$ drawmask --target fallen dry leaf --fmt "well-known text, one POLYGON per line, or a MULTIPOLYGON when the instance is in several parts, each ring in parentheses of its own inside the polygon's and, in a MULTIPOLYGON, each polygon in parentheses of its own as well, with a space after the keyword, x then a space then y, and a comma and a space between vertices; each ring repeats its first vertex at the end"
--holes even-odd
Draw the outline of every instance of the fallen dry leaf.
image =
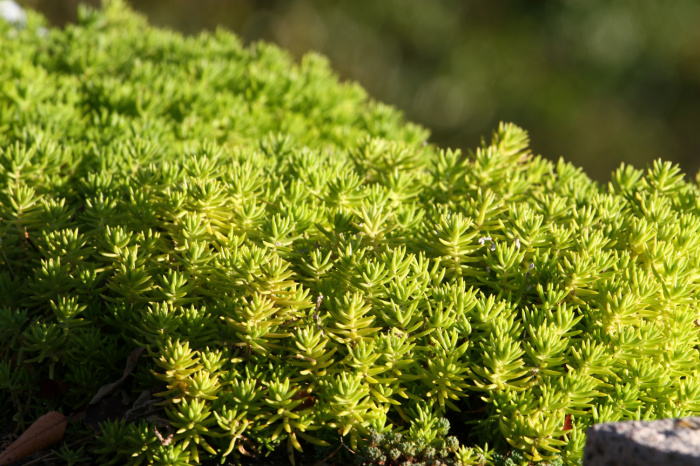
POLYGON ((153 399, 149 391, 144 390, 133 404, 132 408, 127 411, 125 415, 125 421, 130 422, 140 417, 150 411, 153 407, 157 400, 153 399))
POLYGON ((20 460, 32 454, 42 450, 62 439, 67 425, 67 419, 65 415, 56 411, 52 411, 40 417, 16 440, 0 455, 0 465, 7 465, 20 460))
POLYGON ((145 349, 146 348, 140 347, 133 350, 128 357, 125 369, 121 378, 115 382, 104 385, 98 390, 94 397, 90 400, 89 405, 95 404, 99 402, 104 398, 114 392, 127 378, 136 366, 138 359, 145 349))

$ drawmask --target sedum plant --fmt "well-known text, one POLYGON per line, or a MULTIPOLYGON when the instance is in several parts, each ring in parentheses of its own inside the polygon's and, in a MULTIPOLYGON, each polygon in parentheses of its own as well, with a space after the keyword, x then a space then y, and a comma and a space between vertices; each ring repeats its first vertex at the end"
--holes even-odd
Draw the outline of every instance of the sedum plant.
POLYGON ((246 48, 225 30, 189 38, 150 27, 120 1, 108 1, 101 12, 81 7, 78 24, 47 30, 41 17, 29 12, 26 24, 0 22, 0 385, 0 415, 21 428, 50 408, 77 414, 102 385, 119 379, 126 357, 138 347, 145 350, 122 392, 133 399, 146 389, 156 399, 155 416, 105 418, 83 453, 112 464, 205 464, 280 453, 295 462, 303 455, 361 464, 578 464, 588 427, 598 422, 687 416, 700 414, 698 287, 700 283, 700 190, 673 165, 659 161, 645 171, 623 165, 603 187, 563 160, 553 163, 529 152, 526 132, 512 125, 501 124, 491 140, 469 154, 428 144, 426 130, 403 121, 398 111, 369 99, 357 84, 340 83, 321 56, 310 54, 297 64, 276 47, 258 42, 246 48), (59 389, 50 396, 37 388, 48 384, 59 389))

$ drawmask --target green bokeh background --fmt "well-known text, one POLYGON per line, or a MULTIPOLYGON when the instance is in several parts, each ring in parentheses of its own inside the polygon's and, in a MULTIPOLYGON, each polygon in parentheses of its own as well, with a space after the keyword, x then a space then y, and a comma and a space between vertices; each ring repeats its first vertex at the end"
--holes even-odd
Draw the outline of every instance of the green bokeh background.
MULTIPOLYGON (((551 159, 563 158, 583 168, 595 180, 607 183, 611 172, 624 162, 643 169, 658 157, 678 163, 693 178, 700 167, 700 0, 514 0, 508 1, 454 0, 128 0, 134 8, 146 14, 152 24, 192 34, 221 27, 233 30, 247 42, 261 39, 279 44, 298 58, 311 49, 327 55, 342 78, 359 82, 377 99, 402 109, 408 118, 431 129, 433 142, 444 147, 473 148, 503 120, 514 122, 530 131, 533 150, 551 159)), ((33 8, 46 14, 54 25, 75 19, 77 0, 19 0, 20 5, 33 8)))

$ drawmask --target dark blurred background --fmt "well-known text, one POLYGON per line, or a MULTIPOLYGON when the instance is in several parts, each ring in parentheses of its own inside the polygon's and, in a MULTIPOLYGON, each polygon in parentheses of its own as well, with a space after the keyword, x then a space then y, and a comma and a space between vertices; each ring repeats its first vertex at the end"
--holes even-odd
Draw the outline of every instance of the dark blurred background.
MULTIPOLYGON (((147 15, 152 24, 193 34, 222 27, 235 31, 246 43, 261 39, 279 44, 297 57, 312 49, 327 55, 342 78, 360 82, 374 98, 402 109, 408 118, 431 129, 433 142, 441 146, 472 149, 503 120, 517 123, 530 132, 533 150, 553 160, 562 157, 581 167, 595 180, 606 182, 622 161, 644 169, 657 157, 679 163, 692 179, 700 167, 700 0, 512 0, 508 1, 442 0, 130 0, 134 8, 147 15)), ((77 0, 19 0, 20 5, 43 12, 55 26, 75 20, 77 0)))

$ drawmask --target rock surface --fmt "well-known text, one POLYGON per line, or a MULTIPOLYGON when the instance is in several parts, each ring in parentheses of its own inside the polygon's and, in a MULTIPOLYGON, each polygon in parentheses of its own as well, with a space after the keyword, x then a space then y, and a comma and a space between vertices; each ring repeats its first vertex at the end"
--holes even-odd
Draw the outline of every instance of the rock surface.
POLYGON ((664 465, 685 466, 700 466, 700 417, 678 419, 668 419, 650 422, 636 421, 598 424, 588 429, 583 462, 584 466, 660 466, 664 465))

